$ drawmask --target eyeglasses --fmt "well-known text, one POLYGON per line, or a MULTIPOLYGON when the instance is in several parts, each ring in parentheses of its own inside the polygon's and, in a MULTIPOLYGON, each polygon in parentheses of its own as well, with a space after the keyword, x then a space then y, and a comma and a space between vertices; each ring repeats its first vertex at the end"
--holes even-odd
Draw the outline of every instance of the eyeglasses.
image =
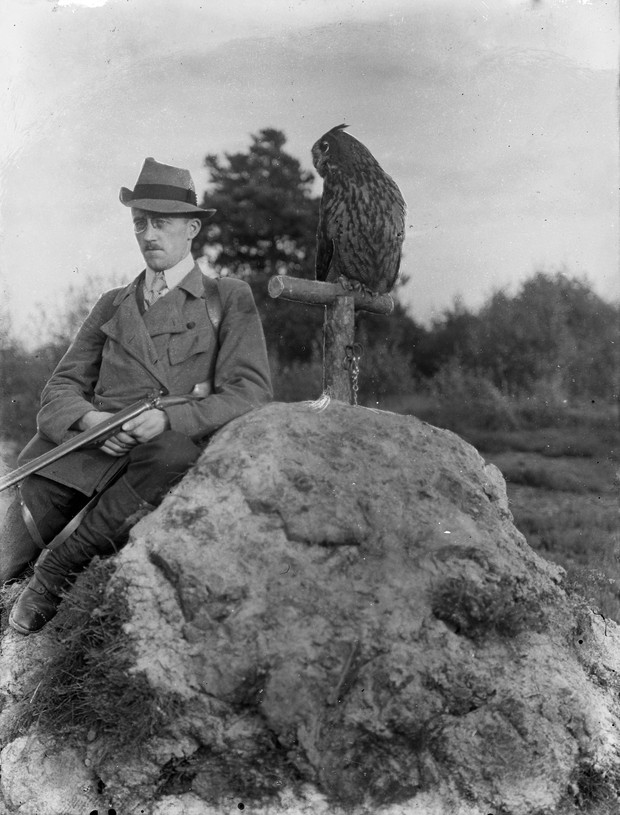
POLYGON ((155 217, 143 217, 137 218, 133 221, 134 233, 139 234, 145 232, 148 226, 149 222, 154 230, 158 231, 162 231, 172 224, 174 218, 161 216, 157 216, 155 217))

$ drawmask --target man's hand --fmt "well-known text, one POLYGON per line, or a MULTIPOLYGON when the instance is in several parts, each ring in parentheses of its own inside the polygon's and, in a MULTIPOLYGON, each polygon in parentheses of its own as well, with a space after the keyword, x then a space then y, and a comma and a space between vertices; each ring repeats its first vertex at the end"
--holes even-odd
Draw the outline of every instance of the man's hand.
MULTIPOLYGON (((100 449, 107 454, 116 457, 126 455, 136 444, 145 442, 159 435, 170 427, 167 415, 159 409, 151 409, 126 422, 117 433, 107 439, 101 444, 100 449)), ((104 421, 115 414, 103 411, 89 411, 78 421, 78 429, 87 430, 104 421)))
POLYGON ((80 431, 84 431, 89 430, 104 421, 110 418, 114 415, 113 413, 95 410, 90 410, 83 415, 76 423, 75 427, 80 431))
MULTIPOLYGON (((102 442, 100 446, 101 450, 111 456, 119 457, 126 454, 138 442, 128 434, 121 431, 102 442)), ((93 410, 88 412, 81 417, 77 424, 78 429, 82 431, 91 429, 102 422, 112 417, 114 414, 110 412, 93 410)))
POLYGON ((149 441, 162 433, 170 427, 169 419, 166 413, 162 410, 155 408, 144 412, 123 424, 119 435, 123 435, 127 434, 134 439, 136 443, 143 443, 149 441))

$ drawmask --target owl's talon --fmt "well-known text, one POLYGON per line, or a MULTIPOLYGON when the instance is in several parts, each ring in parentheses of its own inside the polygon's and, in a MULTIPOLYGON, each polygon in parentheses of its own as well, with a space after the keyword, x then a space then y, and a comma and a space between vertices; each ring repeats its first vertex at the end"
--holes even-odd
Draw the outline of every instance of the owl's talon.
POLYGON ((338 279, 339 283, 344 290, 348 292, 361 292, 372 298, 380 297, 379 292, 373 290, 365 284, 360 281, 349 278, 341 274, 338 279))
POLYGON ((361 286, 362 291, 367 295, 372 298, 375 298, 379 296, 379 293, 376 291, 374 291, 367 286, 363 284, 361 286))

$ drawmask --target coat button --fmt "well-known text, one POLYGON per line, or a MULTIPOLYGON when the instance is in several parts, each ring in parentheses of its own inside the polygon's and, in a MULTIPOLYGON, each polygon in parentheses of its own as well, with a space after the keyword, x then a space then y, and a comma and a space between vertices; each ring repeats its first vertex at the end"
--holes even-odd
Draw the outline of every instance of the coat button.
POLYGON ((186 324, 186 328, 188 329, 192 329, 194 328, 196 324, 194 321, 191 321, 186 324))

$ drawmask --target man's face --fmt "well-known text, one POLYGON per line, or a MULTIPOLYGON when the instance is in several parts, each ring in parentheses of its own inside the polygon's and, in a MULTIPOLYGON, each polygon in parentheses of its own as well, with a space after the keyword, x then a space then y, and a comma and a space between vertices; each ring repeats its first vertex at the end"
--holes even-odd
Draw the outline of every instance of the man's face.
POLYGON ((190 251, 193 238, 198 234, 201 224, 200 219, 184 216, 163 214, 132 208, 132 217, 137 240, 142 254, 148 266, 154 271, 164 271, 172 267, 182 260, 190 251))

